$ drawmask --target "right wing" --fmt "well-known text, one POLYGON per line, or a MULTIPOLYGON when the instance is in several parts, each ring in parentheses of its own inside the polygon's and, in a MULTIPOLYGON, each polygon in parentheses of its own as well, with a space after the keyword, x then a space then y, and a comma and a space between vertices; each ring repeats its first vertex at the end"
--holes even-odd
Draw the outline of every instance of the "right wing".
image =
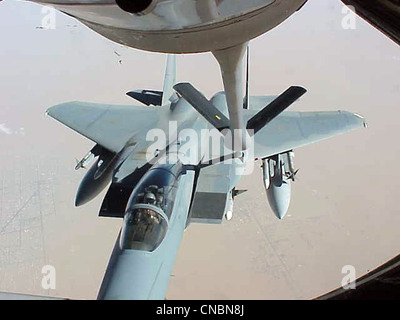
POLYGON ((258 111, 262 109, 276 99, 280 95, 265 95, 263 96, 250 96, 249 101, 249 103, 251 110, 258 111))
MULTIPOLYGON (((345 111, 319 112, 296 112, 288 111, 282 113, 254 135, 254 158, 265 158, 270 156, 288 151, 307 145, 359 128, 366 127, 366 122, 361 116, 345 111)), ((246 118, 250 118, 255 112, 250 110, 246 114, 246 118)))
POLYGON ((69 102, 54 106, 48 109, 47 114, 70 128, 109 150, 116 153, 120 152, 131 138, 137 134, 141 134, 145 133, 151 128, 153 128, 159 119, 159 108, 154 108, 135 106, 119 106, 99 104, 83 102, 69 102))

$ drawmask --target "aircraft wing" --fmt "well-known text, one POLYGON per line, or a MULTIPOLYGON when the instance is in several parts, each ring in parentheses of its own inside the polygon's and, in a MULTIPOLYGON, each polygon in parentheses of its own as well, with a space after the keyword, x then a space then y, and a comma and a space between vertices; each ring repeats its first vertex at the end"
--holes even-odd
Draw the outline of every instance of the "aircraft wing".
MULTIPOLYGON (((366 122, 361 116, 345 111, 321 112, 296 112, 288 111, 282 113, 273 120, 267 125, 255 134, 254 155, 255 158, 263 158, 288 151, 294 149, 307 145, 362 127, 366 127, 366 122)), ((248 111, 245 117, 249 118, 255 113, 248 111)))
POLYGON ((137 106, 120 106, 90 103, 84 102, 68 102, 51 107, 47 110, 47 114, 70 128, 100 145, 109 150, 116 153, 120 152, 129 140, 136 135, 146 133, 150 127, 152 129, 159 118, 159 113, 153 108, 137 106))

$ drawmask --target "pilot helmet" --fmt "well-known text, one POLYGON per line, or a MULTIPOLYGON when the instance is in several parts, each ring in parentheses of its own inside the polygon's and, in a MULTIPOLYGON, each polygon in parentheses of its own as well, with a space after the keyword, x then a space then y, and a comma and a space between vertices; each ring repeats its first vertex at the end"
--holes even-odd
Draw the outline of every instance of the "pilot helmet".
POLYGON ((147 192, 146 192, 144 197, 145 203, 150 204, 155 204, 156 202, 156 197, 153 192, 149 191, 147 192))

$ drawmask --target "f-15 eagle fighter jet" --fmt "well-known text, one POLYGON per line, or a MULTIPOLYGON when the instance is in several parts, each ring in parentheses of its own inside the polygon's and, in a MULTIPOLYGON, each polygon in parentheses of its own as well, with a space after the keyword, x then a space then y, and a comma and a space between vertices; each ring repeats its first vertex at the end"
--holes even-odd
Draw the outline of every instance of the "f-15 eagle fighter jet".
POLYGON ((344 111, 320 112, 298 112, 284 111, 307 91, 303 87, 293 86, 278 96, 249 96, 249 109, 243 109, 243 125, 246 129, 247 149, 239 151, 233 149, 228 108, 224 91, 217 93, 209 100, 189 83, 176 83, 175 70, 175 56, 169 56, 163 91, 137 90, 127 94, 148 106, 121 106, 76 102, 65 103, 49 108, 47 114, 96 143, 92 150, 81 161, 77 167, 86 166, 91 158, 94 162, 79 186, 76 198, 76 206, 82 205, 94 198, 111 182, 98 215, 123 219, 121 232, 114 249, 99 294, 99 299, 164 299, 183 233, 190 223, 221 223, 222 219, 232 217, 234 198, 242 192, 235 187, 246 170, 258 159, 262 160, 264 187, 272 210, 279 219, 283 219, 289 207, 291 181, 295 181, 296 171, 293 162, 293 150, 300 147, 366 126, 364 119, 358 115, 344 111))

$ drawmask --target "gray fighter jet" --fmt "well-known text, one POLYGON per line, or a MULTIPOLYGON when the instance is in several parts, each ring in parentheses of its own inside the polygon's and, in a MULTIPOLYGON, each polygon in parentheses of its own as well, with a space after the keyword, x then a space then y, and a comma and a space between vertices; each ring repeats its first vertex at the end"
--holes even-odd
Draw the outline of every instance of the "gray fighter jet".
POLYGON ((234 198, 240 193, 236 186, 246 166, 258 159, 262 162, 264 183, 268 200, 275 215, 281 220, 286 214, 290 199, 290 182, 295 180, 296 171, 293 164, 293 149, 366 126, 363 117, 344 111, 320 112, 297 112, 283 111, 307 91, 303 88, 294 86, 278 96, 265 96, 249 97, 249 108, 244 110, 243 125, 246 129, 250 148, 238 152, 226 141, 230 131, 225 92, 217 93, 209 100, 189 83, 175 83, 175 56, 169 56, 163 92, 144 90, 132 91, 127 94, 148 106, 118 106, 78 102, 65 103, 49 108, 47 114, 96 143, 93 149, 80 161, 80 166, 86 166, 87 159, 94 158, 94 163, 83 178, 76 197, 76 206, 82 205, 95 197, 111 182, 101 207, 99 216, 123 219, 122 229, 111 257, 99 294, 99 299, 164 299, 184 229, 191 223, 221 223, 224 217, 231 218, 234 198), (223 143, 216 148, 208 146, 209 138, 222 138, 223 143), (161 138, 151 132, 165 133, 164 143, 160 143, 161 138))

